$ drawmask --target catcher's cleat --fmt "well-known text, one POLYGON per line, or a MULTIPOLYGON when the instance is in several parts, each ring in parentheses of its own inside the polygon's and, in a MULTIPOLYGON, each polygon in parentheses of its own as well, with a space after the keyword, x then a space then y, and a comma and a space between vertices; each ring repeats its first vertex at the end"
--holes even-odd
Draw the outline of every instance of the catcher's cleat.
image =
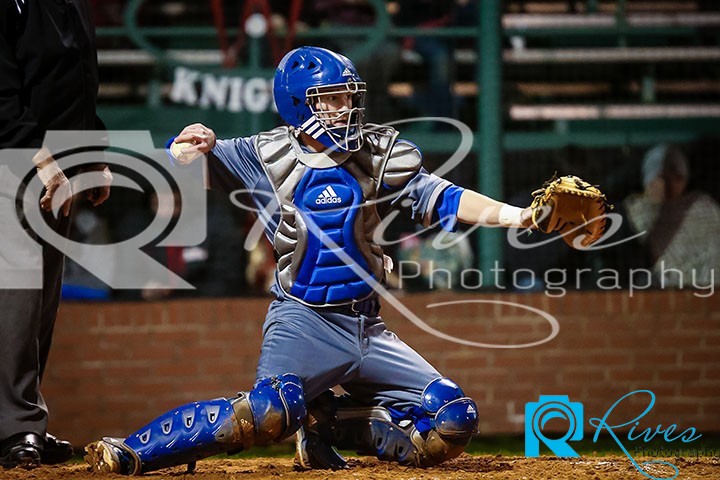
POLYGON ((102 438, 104 439, 88 444, 85 448, 86 454, 83 459, 89 464, 91 471, 98 473, 114 473, 126 475, 132 475, 137 474, 135 467, 140 465, 133 454, 125 447, 122 439, 107 437, 102 438))
POLYGON ((335 448, 323 441, 317 433, 307 431, 301 427, 296 433, 296 452, 294 460, 295 468, 297 470, 326 469, 337 470, 348 468, 347 463, 343 457, 339 454, 335 448))

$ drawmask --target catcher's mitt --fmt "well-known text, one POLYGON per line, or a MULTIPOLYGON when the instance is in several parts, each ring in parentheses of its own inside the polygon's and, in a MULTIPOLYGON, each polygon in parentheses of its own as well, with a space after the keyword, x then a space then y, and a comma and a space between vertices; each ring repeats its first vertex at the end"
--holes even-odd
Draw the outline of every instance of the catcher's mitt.
POLYGON ((541 189, 533 192, 533 201, 531 205, 533 223, 537 229, 546 233, 557 231, 561 233, 565 242, 573 248, 579 248, 574 242, 578 236, 585 235, 579 240, 580 246, 587 247, 601 238, 605 230, 606 221, 605 212, 607 207, 612 208, 606 201, 605 195, 596 187, 575 176, 568 175, 558 178, 554 177, 546 182, 541 189))

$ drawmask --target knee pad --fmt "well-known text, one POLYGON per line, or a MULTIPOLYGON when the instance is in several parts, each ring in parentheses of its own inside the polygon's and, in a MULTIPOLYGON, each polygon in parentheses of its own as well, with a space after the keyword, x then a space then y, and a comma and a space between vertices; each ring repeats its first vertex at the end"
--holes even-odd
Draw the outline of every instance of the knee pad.
POLYGON ((293 374, 283 374, 283 375, 262 379, 256 385, 250 392, 242 394, 232 403, 240 419, 252 420, 254 431, 253 443, 262 445, 285 438, 294 433, 299 429, 307 413, 304 397, 302 383, 299 377, 293 374))
POLYGON ((454 382, 448 378, 444 377, 440 377, 431 381, 424 389, 421 396, 421 408, 426 412, 430 414, 435 414, 446 404, 454 400, 465 397, 463 390, 454 382))
POLYGON ((479 421, 475 402, 470 397, 464 397, 452 401, 444 405, 435 415, 435 429, 442 437, 459 439, 471 437, 477 430, 479 421))
POLYGON ((443 436, 456 438, 469 437, 477 430, 478 422, 477 406, 473 400, 465 395, 461 388, 450 379, 442 377, 434 380, 427 385, 423 391, 421 407, 432 419, 433 428, 443 436))
POLYGON ((420 463, 423 466, 431 466, 456 457, 462 453, 476 431, 479 421, 476 403, 470 398, 465 396, 461 388, 449 379, 445 378, 437 378, 427 385, 423 392, 421 407, 426 416, 414 421, 423 435, 423 441, 418 443, 420 463))
POLYGON ((294 433, 302 424, 306 411, 301 380, 295 374, 286 374, 260 380, 252 390, 229 400, 224 398, 187 404, 167 412, 116 445, 133 458, 131 471, 136 474, 191 462, 219 453, 240 451, 249 448, 255 444, 264 444, 282 439, 294 433))

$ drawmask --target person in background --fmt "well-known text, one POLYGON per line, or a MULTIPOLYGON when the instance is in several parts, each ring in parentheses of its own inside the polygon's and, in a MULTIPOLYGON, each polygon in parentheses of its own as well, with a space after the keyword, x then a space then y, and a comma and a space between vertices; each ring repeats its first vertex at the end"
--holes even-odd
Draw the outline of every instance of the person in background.
POLYGON ((687 158, 677 147, 663 144, 654 147, 645 154, 642 167, 644 192, 629 196, 623 203, 631 227, 637 233, 646 232, 640 239, 646 247, 650 257, 655 284, 660 286, 685 287, 695 285, 720 284, 720 245, 716 240, 720 235, 720 206, 706 193, 687 190, 690 174, 687 158))
MULTIPOLYGON (((50 0, 10 0, 0 3, 0 149, 31 149, 36 152, 32 161, 46 189, 40 202, 46 222, 60 235, 67 236, 71 223, 72 197, 64 195, 72 192, 70 181, 73 171, 63 171, 43 143, 46 132, 56 130, 98 130, 104 127, 96 115, 98 80, 94 31, 86 0, 62 2, 50 0), (53 198, 65 198, 57 217, 50 212, 53 198)), ((21 225, 38 246, 38 266, 42 261, 42 288, 0 288, 0 366, 0 464, 8 469, 17 466, 28 468, 67 461, 73 454, 71 444, 47 434, 48 410, 39 388, 46 367, 60 297, 63 267, 63 254, 30 230, 24 217, 19 217, 21 225)), ((14 242, 6 238, 8 221, 16 222, 14 191, 0 199, 0 217, 3 227, 3 238, 0 242, 0 259, 11 264, 22 261, 14 250, 14 242)), ((106 165, 99 163, 84 169, 98 170, 104 182, 103 186, 87 190, 88 197, 96 207, 108 198, 112 176, 106 165)), ((4 285, 12 284, 13 278, 5 278, 4 285)))
MULTIPOLYGON (((386 123, 398 119, 396 109, 391 97, 387 95, 389 85, 392 79, 401 67, 400 46, 393 38, 387 37, 371 51, 369 55, 355 62, 358 71, 366 81, 373 89, 367 99, 368 116, 367 120, 376 123, 386 123)), ((353 27, 369 27, 375 24, 377 15, 373 5, 367 0, 312 0, 308 8, 308 20, 317 26, 334 28, 353 27)), ((331 39, 326 45, 322 45, 347 55, 368 39, 364 38, 345 37, 331 39)))
MULTIPOLYGON (((424 70, 427 74, 427 87, 421 91, 414 94, 413 99, 424 115, 439 117, 452 117, 454 112, 454 104, 452 92, 452 85, 455 75, 452 44, 446 39, 441 37, 420 35, 416 37, 407 37, 403 43, 403 58, 410 59, 416 57, 425 65, 424 70)), ((397 26, 404 27, 434 28, 450 26, 453 22, 453 14, 456 7, 455 2, 451 1, 425 0, 413 1, 407 0, 389 1, 388 8, 393 14, 393 21, 397 26)))
MULTIPOLYGON (((177 298, 200 297, 226 297, 241 295, 246 288, 243 279, 244 249, 237 246, 237 238, 241 236, 239 222, 224 197, 217 192, 208 191, 207 200, 207 226, 208 236, 201 244, 189 246, 169 246, 147 245, 142 250, 151 259, 165 266, 169 270, 167 282, 163 284, 149 280, 140 290, 115 290, 114 299, 125 301, 157 301, 177 298), (196 288, 187 290, 173 288, 176 275, 196 288)), ((159 201, 157 192, 150 193, 141 203, 126 207, 124 212, 114 223, 114 235, 118 240, 132 238, 140 234, 155 218, 160 217, 171 223, 179 217, 182 203, 180 193, 175 191, 172 199, 164 202, 159 201), (168 205, 170 208, 160 208, 161 204, 168 205)), ((198 224, 197 228, 204 228, 198 224)))

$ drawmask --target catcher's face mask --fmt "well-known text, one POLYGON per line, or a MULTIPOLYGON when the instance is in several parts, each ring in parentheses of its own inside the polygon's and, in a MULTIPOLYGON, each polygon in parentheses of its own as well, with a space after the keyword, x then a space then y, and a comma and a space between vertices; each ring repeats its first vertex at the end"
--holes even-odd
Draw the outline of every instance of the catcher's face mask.
POLYGON ((306 94, 306 102, 320 127, 317 132, 306 132, 314 137, 319 133, 327 133, 333 143, 343 151, 356 151, 361 148, 363 141, 362 125, 364 124, 366 83, 350 81, 346 83, 308 88, 306 94))

